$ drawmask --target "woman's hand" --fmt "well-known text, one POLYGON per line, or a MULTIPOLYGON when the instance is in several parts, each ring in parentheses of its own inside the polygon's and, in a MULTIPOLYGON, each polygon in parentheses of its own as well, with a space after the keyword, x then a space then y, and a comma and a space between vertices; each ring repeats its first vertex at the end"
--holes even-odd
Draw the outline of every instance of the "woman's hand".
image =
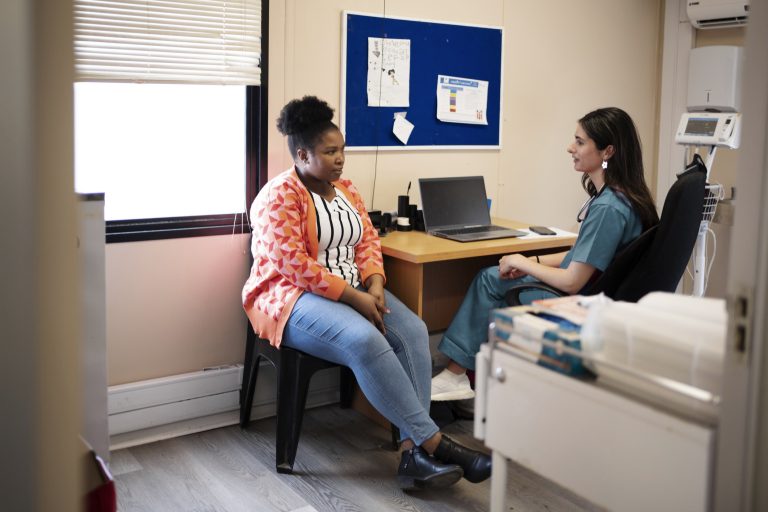
POLYGON ((570 294, 577 294, 588 283, 596 268, 586 263, 571 261, 567 268, 559 268, 563 258, 558 255, 548 255, 544 257, 540 257, 541 261, 537 262, 520 254, 513 254, 502 257, 499 263, 499 269, 500 277, 504 279, 515 278, 525 275, 530 275, 542 282, 570 294))
POLYGON ((380 314, 383 315, 390 312, 386 304, 386 300, 384 290, 384 278, 379 274, 373 274, 366 280, 365 284, 368 293, 376 299, 376 304, 380 314))
POLYGON ((512 279, 520 277, 527 274, 531 263, 532 263, 529 259, 519 254, 510 254, 502 257, 499 262, 499 274, 502 279, 512 279))
POLYGON ((379 301, 374 295, 369 292, 365 292, 357 290, 348 285, 345 287, 340 300, 352 307, 384 334, 386 333, 382 315, 379 309, 379 301))

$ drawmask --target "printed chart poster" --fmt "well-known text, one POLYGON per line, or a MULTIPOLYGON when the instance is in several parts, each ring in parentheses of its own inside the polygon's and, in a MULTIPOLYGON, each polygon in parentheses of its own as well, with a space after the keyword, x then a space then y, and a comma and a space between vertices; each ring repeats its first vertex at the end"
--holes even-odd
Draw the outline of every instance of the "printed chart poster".
POLYGON ((410 40, 404 39, 389 39, 368 37, 368 62, 367 85, 368 107, 409 107, 410 56, 410 40))
POLYGON ((437 118, 444 122, 487 125, 487 112, 488 82, 486 81, 440 75, 438 75, 437 88, 437 118))

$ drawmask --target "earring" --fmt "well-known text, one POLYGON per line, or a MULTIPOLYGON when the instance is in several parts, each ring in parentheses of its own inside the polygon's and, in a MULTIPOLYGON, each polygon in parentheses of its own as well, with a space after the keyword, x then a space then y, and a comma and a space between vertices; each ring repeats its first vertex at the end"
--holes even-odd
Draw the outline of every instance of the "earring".
POLYGON ((603 170, 607 169, 608 165, 607 160, 603 160, 601 166, 603 170))

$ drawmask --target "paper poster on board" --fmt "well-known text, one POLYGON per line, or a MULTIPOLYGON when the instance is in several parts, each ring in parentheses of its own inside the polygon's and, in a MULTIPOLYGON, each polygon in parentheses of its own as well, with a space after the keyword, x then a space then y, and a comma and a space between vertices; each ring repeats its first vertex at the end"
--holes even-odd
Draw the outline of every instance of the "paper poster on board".
POLYGON ((484 81, 443 75, 438 75, 437 84, 437 118, 444 122, 487 125, 488 82, 484 81))
POLYGON ((368 107, 409 107, 410 71, 410 40, 368 37, 368 58, 367 85, 368 107))
POLYGON ((406 119, 406 112, 400 112, 394 114, 393 133, 403 144, 407 144, 410 136, 414 128, 414 125, 406 119))

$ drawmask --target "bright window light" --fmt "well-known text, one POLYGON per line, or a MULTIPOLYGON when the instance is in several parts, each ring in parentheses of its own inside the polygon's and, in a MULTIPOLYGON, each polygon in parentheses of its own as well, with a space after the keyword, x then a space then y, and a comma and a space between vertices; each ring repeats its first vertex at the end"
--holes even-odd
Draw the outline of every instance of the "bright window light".
POLYGON ((243 86, 148 84, 82 82, 75 85, 75 189, 80 193, 105 192, 105 219, 110 220, 171 218, 243 212, 245 208, 246 94, 243 86))

